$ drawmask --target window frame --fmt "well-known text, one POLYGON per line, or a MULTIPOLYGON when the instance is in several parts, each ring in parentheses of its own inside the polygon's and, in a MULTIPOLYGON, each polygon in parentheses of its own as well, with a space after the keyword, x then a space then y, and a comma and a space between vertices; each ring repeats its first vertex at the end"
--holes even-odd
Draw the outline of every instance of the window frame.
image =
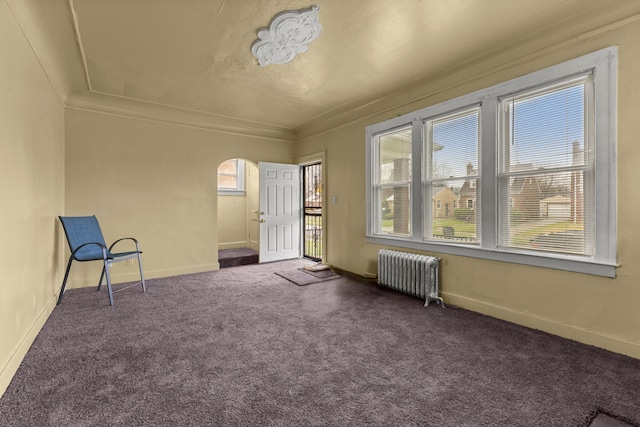
MULTIPOLYGON (((380 182, 381 172, 378 168, 374 169, 376 174, 372 178, 370 189, 372 190, 370 201, 375 211, 370 219, 374 227, 381 230, 383 225, 382 213, 376 210, 376 206, 382 206, 382 189, 407 186, 409 196, 408 200, 409 210, 407 220, 411 231, 414 220, 413 212, 414 214, 412 194, 414 188, 412 174, 408 181, 396 181, 384 183, 380 182)), ((409 129, 406 125, 400 127, 387 129, 386 131, 377 133, 375 138, 371 141, 372 157, 372 161, 376 166, 381 164, 381 159, 382 155, 380 151, 381 138, 409 129)), ((392 237, 405 238, 403 233, 388 232, 383 234, 382 230, 379 234, 392 237)), ((397 207, 395 199, 394 201, 394 209, 397 207)), ((414 172, 413 165, 410 173, 414 172)))
MULTIPOLYGON (((593 81, 593 70, 589 69, 585 72, 513 94, 508 95, 499 100, 501 115, 498 119, 499 130, 498 135, 498 192, 503 191, 505 195, 510 195, 506 206, 498 204, 499 234, 499 245, 513 249, 518 245, 509 238, 510 228, 514 226, 508 218, 511 209, 515 203, 509 184, 512 180, 519 180, 522 185, 534 183, 538 184, 541 178, 565 175, 579 174, 580 180, 586 188, 582 195, 588 207, 584 207, 585 213, 589 221, 584 223, 583 235, 586 244, 583 248, 588 252, 594 247, 591 243, 591 228, 595 226, 594 220, 595 212, 591 201, 595 193, 592 180, 595 170, 595 164, 587 159, 580 164, 547 165, 542 169, 522 169, 510 170, 511 161, 509 152, 514 143, 513 137, 505 124, 511 122, 509 110, 515 108, 514 103, 517 99, 534 100, 543 96, 553 96, 578 87, 582 87, 583 126, 582 127, 584 153, 591 153, 595 148, 595 140, 593 132, 595 110, 593 104, 595 100, 591 93, 594 86, 593 81)), ((539 203, 535 209, 539 213, 539 203)), ((590 254, 581 254, 582 257, 590 254)))
POLYGON ((617 265, 616 192, 616 155, 617 73, 618 51, 615 45, 514 79, 366 127, 366 181, 366 242, 377 244, 535 266, 615 278, 617 265), (500 99, 511 94, 561 81, 589 71, 593 72, 593 84, 595 111, 594 155, 595 159, 594 193, 595 207, 595 250, 592 256, 576 255, 509 248, 499 248, 498 243, 498 190, 498 128, 500 99), (372 161, 372 142, 377 135, 399 127, 412 125, 412 159, 423 159, 423 128, 424 122, 437 116, 474 106, 480 104, 480 119, 479 176, 477 186, 477 197, 482 198, 479 205, 478 244, 474 246, 459 244, 454 241, 427 241, 423 237, 424 219, 430 212, 432 203, 424 203, 424 198, 430 196, 422 194, 423 166, 421 161, 412 161, 412 218, 421 220, 412 221, 410 235, 406 237, 383 235, 376 232, 372 199, 372 179, 376 166, 372 161))
MULTIPOLYGON (((433 140, 436 126, 447 122, 456 121, 462 118, 472 117, 477 115, 477 120, 475 131, 478 142, 476 149, 479 155, 480 129, 480 113, 479 104, 457 109, 441 114, 426 118, 423 122, 420 130, 422 137, 424 158, 422 160, 422 182, 424 202, 431 204, 427 199, 433 199, 436 193, 433 193, 434 185, 449 187, 451 181, 456 182, 462 182, 462 188, 468 182, 474 181, 479 178, 476 169, 475 174, 470 174, 468 169, 462 174, 456 174, 446 177, 441 173, 434 173, 434 171, 428 169, 434 164, 433 161, 435 156, 437 141, 433 140)), ((423 229, 426 233, 423 237, 423 241, 442 241, 442 239, 433 234, 434 213, 426 209, 423 213, 423 229)), ((476 245, 478 242, 478 234, 470 239, 450 238, 445 238, 445 240, 454 240, 459 243, 471 244, 476 245)), ((478 230, 478 218, 476 216, 475 223, 478 230)))
POLYGON ((218 168, 217 174, 218 178, 218 195, 224 196, 245 195, 245 163, 244 159, 235 158, 231 159, 228 159, 222 162, 221 165, 226 162, 232 160, 236 161, 236 174, 230 174, 220 173, 218 168), (235 188, 227 187, 220 187, 219 182, 220 182, 219 177, 222 176, 235 176, 237 185, 235 188))

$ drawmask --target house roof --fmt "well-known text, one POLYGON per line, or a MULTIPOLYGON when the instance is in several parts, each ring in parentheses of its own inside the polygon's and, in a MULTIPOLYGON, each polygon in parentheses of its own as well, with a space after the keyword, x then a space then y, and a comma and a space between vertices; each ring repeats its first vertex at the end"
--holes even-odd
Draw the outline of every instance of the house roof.
POLYGON ((543 199, 540 201, 541 203, 554 204, 569 204, 572 200, 568 197, 560 195, 556 195, 554 196, 543 199))
POLYGON ((440 197, 445 197, 443 196, 447 193, 449 193, 457 198, 459 197, 459 195, 449 187, 445 187, 434 193, 433 198, 440 197))
POLYGON ((519 176, 515 177, 511 183, 511 193, 518 194, 522 192, 527 188, 534 187, 537 192, 541 192, 540 186, 536 177, 534 176, 519 176))

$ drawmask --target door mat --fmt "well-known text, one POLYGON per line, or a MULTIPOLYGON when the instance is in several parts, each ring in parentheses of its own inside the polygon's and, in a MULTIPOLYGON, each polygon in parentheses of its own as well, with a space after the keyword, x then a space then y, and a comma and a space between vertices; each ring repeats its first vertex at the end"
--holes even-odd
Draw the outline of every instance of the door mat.
POLYGON ((306 273, 314 276, 318 278, 326 278, 334 276, 338 275, 337 274, 328 268, 320 270, 310 270, 307 268, 299 268, 298 270, 302 271, 306 273))
POLYGON ((275 274, 288 280, 299 286, 303 286, 335 279, 341 277, 341 276, 330 270, 325 270, 317 272, 313 272, 302 269, 298 269, 294 270, 290 270, 281 272, 275 272, 275 274))

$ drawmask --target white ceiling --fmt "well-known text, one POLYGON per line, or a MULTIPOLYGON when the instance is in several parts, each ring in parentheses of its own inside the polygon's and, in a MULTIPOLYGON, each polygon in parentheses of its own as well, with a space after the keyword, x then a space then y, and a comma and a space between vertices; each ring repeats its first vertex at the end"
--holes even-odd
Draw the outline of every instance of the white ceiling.
POLYGON ((231 126, 296 133, 309 124, 342 115, 374 102, 408 86, 444 75, 462 66, 505 52, 523 56, 640 12, 640 0, 319 0, 312 3, 288 0, 6 0, 49 73, 62 99, 71 106, 91 102, 126 109, 126 105, 145 105, 184 116, 197 114, 198 120, 224 122, 231 126), (323 34, 290 64, 260 66, 250 52, 259 28, 267 27, 274 15, 285 10, 306 9, 317 3, 323 34))

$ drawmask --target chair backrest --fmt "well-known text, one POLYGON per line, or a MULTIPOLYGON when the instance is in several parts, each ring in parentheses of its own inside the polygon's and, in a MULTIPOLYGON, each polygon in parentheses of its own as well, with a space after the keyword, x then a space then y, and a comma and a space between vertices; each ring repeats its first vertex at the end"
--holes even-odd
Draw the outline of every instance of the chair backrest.
MULTIPOLYGON (((105 241, 96 216, 68 217, 59 216, 59 218, 62 224, 72 253, 80 246, 87 243, 99 243, 106 247, 105 241)), ((79 250, 74 259, 81 261, 85 261, 102 259, 102 250, 96 245, 89 245, 79 250)))

